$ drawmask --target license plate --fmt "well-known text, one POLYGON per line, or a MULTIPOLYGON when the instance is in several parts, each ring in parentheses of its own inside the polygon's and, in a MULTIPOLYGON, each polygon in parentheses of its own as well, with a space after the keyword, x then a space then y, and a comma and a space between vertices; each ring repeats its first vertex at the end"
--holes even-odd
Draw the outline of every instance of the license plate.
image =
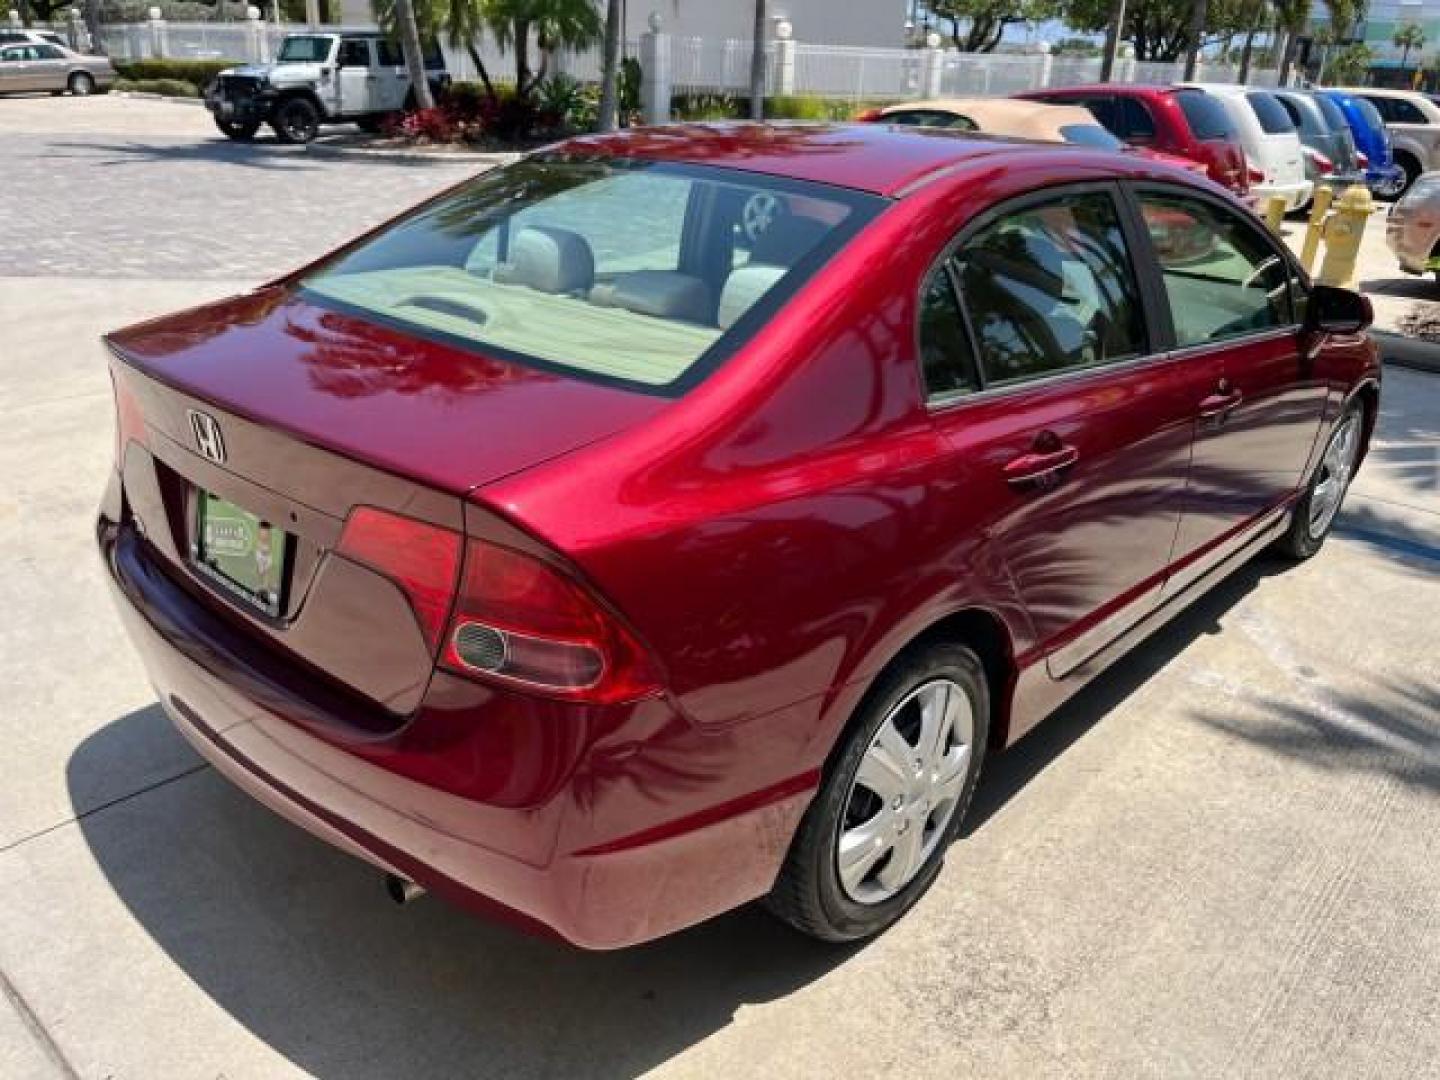
POLYGON ((220 584, 247 602, 272 616, 280 615, 285 564, 289 539, 286 533, 250 512, 211 493, 202 491, 199 496, 196 535, 196 560, 201 569, 220 584))

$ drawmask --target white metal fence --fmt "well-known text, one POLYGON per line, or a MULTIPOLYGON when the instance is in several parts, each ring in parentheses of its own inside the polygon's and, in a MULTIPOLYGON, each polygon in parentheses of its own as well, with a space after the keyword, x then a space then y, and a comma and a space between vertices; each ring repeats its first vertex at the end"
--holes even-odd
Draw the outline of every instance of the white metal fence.
MULTIPOLYGON (((767 86, 768 92, 845 98, 854 101, 900 99, 934 95, 1007 95, 1037 88, 1098 81, 1100 59, 1037 54, 978 54, 953 51, 834 46, 792 41, 771 41, 767 51, 767 86)), ((166 58, 253 61, 270 60, 285 34, 304 31, 304 26, 253 22, 157 22, 106 25, 101 32, 105 49, 115 60, 166 58)), ((667 61, 669 88, 676 93, 746 94, 749 88, 751 45, 749 40, 661 36, 653 43, 667 61)), ((1142 63, 1121 58, 1113 75, 1118 81, 1168 83, 1183 78, 1183 64, 1142 63)), ((513 82, 515 59, 486 34, 474 48, 494 82, 513 82)), ((599 50, 553 55, 549 70, 563 71, 583 81, 599 80, 599 50)), ((448 68, 457 80, 475 79, 479 75, 469 49, 442 44, 448 68)), ((1198 79, 1233 83, 1237 73, 1231 66, 1202 65, 1198 79)), ((1274 70, 1251 70, 1249 84, 1272 87, 1278 81, 1274 70)), ((641 42, 627 42, 626 55, 641 55, 641 42)), ((538 66, 541 54, 532 44, 531 64, 538 66)))

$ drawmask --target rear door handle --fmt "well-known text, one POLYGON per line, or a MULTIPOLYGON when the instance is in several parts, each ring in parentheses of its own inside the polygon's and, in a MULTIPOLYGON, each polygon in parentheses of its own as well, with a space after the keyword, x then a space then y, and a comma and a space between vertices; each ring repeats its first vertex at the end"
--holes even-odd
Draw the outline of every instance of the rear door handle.
POLYGON ((1042 451, 1032 451, 1014 459, 1004 466, 1003 471, 1007 482, 1014 485, 1023 485, 1043 482, 1075 464, 1079 458, 1079 452, 1074 446, 1062 444, 1055 448, 1042 451))
POLYGON ((1201 400, 1199 407, 1200 418, 1209 419, 1224 416, 1238 406, 1243 399, 1243 395, 1237 390, 1218 391, 1201 400))

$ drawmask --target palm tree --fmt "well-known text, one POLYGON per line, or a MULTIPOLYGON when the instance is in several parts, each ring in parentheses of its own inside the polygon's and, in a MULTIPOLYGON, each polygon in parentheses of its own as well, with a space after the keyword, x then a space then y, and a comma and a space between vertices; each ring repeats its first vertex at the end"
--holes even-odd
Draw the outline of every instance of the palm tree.
POLYGON ((559 47, 578 49, 589 47, 602 39, 605 28, 591 0, 489 0, 485 5, 485 20, 501 49, 515 49, 516 94, 527 97, 546 76, 552 51, 559 47), (540 67, 532 72, 529 59, 530 36, 533 29, 541 57, 540 67))
POLYGON ((434 101, 427 78, 414 7, 411 0, 394 0, 395 18, 399 33, 401 47, 409 77, 416 107, 420 109, 434 108, 434 101))
POLYGON ((1418 50, 1422 48, 1426 40, 1422 28, 1417 23, 1407 23, 1397 29, 1391 41, 1395 47, 1402 49, 1402 56, 1400 64, 1401 72, 1405 69, 1409 54, 1413 50, 1418 50))
POLYGON ((766 51, 767 7, 766 0, 754 0, 754 21, 750 81, 750 115, 752 120, 763 120, 767 60, 766 51))
POLYGON ((607 0, 602 61, 602 81, 598 120, 598 127, 601 132, 614 130, 617 126, 620 40, 621 33, 620 18, 621 0, 607 0))

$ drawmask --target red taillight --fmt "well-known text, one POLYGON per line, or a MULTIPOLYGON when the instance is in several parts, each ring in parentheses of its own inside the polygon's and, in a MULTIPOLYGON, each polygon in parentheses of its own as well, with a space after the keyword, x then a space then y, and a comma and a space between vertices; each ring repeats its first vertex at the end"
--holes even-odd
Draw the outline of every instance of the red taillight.
POLYGON ((462 537, 455 531, 362 505, 351 512, 345 524, 337 549, 339 554, 373 569, 394 581, 407 595, 433 656, 443 633, 455 590, 461 555, 462 537))
POLYGON ((441 655, 441 664, 458 673, 514 683, 569 699, 601 703, 629 701, 652 694, 659 688, 658 678, 645 650, 623 624, 575 580, 541 560, 486 541, 471 539, 467 544, 460 593, 441 655))
POLYGON ((877 107, 864 110, 855 116, 854 120, 858 122, 875 122, 881 119, 883 113, 883 109, 877 107))
POLYGON ((1334 172, 1334 165, 1332 160, 1327 156, 1317 151, 1310 152, 1317 171, 1321 175, 1328 175, 1334 172))
POLYGON ((1368 170, 1370 164, 1368 155, 1363 152, 1357 150, 1355 156, 1358 168, 1362 170, 1368 170))
POLYGON ((1264 182, 1266 178, 1264 171, 1257 166, 1247 158, 1246 161, 1247 179, 1249 184, 1260 184, 1264 182))
POLYGON ((117 378, 113 370, 111 374, 116 412, 115 461, 117 470, 123 467, 124 449, 130 441, 140 442, 143 446, 146 442, 145 424, 142 410, 138 400, 126 386, 123 378, 117 378))

